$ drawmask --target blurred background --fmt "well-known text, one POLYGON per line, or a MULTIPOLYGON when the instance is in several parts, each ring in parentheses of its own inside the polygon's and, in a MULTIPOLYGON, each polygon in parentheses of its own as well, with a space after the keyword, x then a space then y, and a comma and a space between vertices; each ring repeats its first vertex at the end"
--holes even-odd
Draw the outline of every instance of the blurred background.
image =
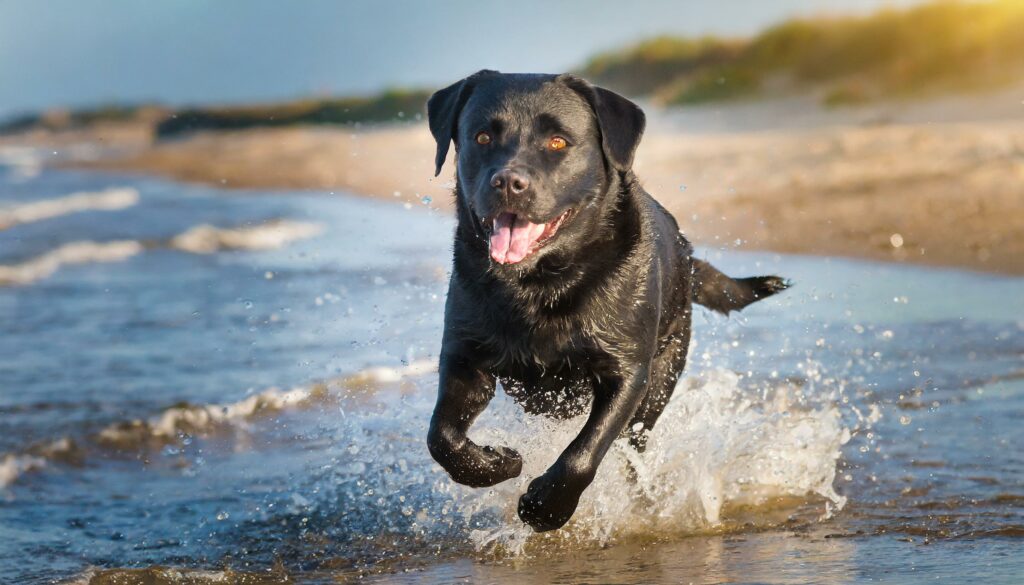
POLYGON ((0 582, 150 582, 383 580, 530 582, 536 580, 650 582, 956 581, 967 569, 991 583, 1014 582, 1023 568, 1016 554, 1024 528, 1024 464, 1020 423, 1024 402, 1024 1, 726 0, 715 2, 354 2, 184 1, 168 3, 0 0, 0 582), (615 449, 572 524, 558 534, 534 537, 515 519, 515 497, 572 436, 571 428, 531 419, 501 395, 479 431, 487 440, 517 446, 528 460, 524 476, 488 492, 455 487, 430 459, 422 443, 436 385, 435 365, 450 259, 453 165, 433 177, 434 143, 425 125, 425 102, 431 93, 485 67, 507 72, 573 72, 637 101, 649 116, 635 166, 644 187, 672 212, 701 255, 736 274, 771 272, 794 278, 799 286, 730 320, 701 313, 683 387, 634 484, 621 484, 627 452, 615 449))
POLYGON ((348 190, 384 198, 397 191, 414 201, 425 195, 446 206, 448 189, 426 178, 429 141, 422 129, 423 103, 432 91, 484 67, 507 71, 574 72, 640 101, 654 117, 638 163, 649 189, 661 195, 696 240, 718 237, 775 250, 893 258, 1019 273, 1024 252, 1013 236, 1024 227, 1014 218, 1020 196, 1019 131, 1003 123, 1021 119, 1024 9, 1020 2, 911 2, 791 0, 770 3, 737 1, 706 5, 654 1, 631 7, 523 4, 515 11, 469 2, 438 7, 412 2, 311 2, 292 12, 275 3, 183 2, 154 7, 128 2, 38 4, 9 2, 0 7, 0 117, 4 144, 79 143, 101 148, 56 153, 63 164, 138 171, 232 187, 291 187, 348 190), (802 213, 779 215, 782 200, 802 213), (697 142, 690 138, 708 132, 715 137, 697 142), (932 229, 936 220, 955 235, 932 229))

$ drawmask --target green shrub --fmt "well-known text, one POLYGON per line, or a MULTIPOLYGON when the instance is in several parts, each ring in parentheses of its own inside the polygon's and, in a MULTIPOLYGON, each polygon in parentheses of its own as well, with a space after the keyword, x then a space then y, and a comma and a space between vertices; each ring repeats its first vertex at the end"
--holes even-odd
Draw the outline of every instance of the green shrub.
POLYGON ((735 66, 723 66, 715 68, 703 70, 680 82, 675 91, 667 92, 662 99, 669 104, 694 104, 706 102, 734 99, 755 95, 761 84, 760 76, 756 71, 735 66))
POLYGON ((807 91, 816 86, 840 84, 829 101, 849 104, 869 95, 913 95, 936 90, 959 90, 1007 83, 1024 77, 1024 1, 957 2, 944 0, 903 10, 886 9, 869 16, 804 19, 795 19, 776 25, 750 39, 726 40, 709 37, 698 39, 661 37, 593 58, 581 71, 595 82, 632 95, 651 95, 670 103, 691 103, 757 94, 764 78, 780 79, 790 91, 807 91), (841 84, 856 79, 859 96, 841 84))
POLYGON ((829 108, 861 105, 870 101, 870 97, 861 85, 854 84, 846 84, 833 88, 826 93, 822 99, 822 104, 829 108))

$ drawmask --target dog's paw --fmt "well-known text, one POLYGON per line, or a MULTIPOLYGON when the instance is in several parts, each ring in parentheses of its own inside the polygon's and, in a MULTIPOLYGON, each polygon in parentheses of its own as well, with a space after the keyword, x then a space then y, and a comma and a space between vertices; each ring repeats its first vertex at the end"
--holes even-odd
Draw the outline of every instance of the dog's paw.
POLYGON ((519 453, 510 448, 500 446, 496 447, 486 446, 482 447, 472 443, 468 443, 465 449, 458 453, 452 465, 445 467, 455 482, 472 487, 489 487, 520 475, 522 468, 522 459, 519 453))
POLYGON ((760 299, 768 297, 792 287, 794 283, 790 280, 776 276, 762 276, 743 279, 740 280, 749 285, 753 294, 756 299, 760 299))
POLYGON ((518 508, 518 514, 521 520, 528 524, 537 532, 543 532, 557 529, 563 526, 571 517, 575 511, 582 491, 570 485, 562 474, 553 474, 549 472, 533 480, 529 486, 527 492, 520 497, 518 508))

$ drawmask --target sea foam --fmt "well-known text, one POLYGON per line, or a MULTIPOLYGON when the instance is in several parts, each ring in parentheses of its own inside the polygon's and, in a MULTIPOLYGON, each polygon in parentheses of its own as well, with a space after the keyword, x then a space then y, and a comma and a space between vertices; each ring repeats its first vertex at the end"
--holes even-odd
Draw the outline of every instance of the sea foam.
POLYGON ((63 266, 68 265, 121 261, 142 252, 144 248, 143 243, 133 240, 123 240, 107 242, 79 241, 69 243, 18 264, 8 265, 0 265, 0 286, 26 285, 50 276, 63 266))
POLYGON ((170 240, 170 247, 187 252, 199 254, 208 254, 223 250, 268 250, 281 248, 295 241, 312 238, 323 232, 323 226, 319 224, 287 220, 274 220, 262 224, 235 228, 219 228, 209 225, 196 226, 170 240))
MULTIPOLYGON (((280 248, 299 240, 310 238, 322 233, 324 227, 319 224, 279 219, 256 225, 233 228, 219 228, 208 225, 197 226, 165 242, 155 244, 155 247, 167 247, 194 254, 212 254, 220 251, 239 250, 262 251, 280 248)), ((87 240, 69 243, 17 264, 0 266, 0 286, 28 285, 50 276, 63 266, 67 265, 122 261, 141 252, 152 245, 134 240, 125 240, 106 242, 96 242, 87 240)))
POLYGON ((122 187, 96 192, 80 192, 58 198, 31 202, 6 208, 0 209, 0 230, 5 229, 21 224, 31 223, 75 213, 90 211, 113 211, 125 209, 136 205, 139 200, 139 193, 135 188, 122 187))

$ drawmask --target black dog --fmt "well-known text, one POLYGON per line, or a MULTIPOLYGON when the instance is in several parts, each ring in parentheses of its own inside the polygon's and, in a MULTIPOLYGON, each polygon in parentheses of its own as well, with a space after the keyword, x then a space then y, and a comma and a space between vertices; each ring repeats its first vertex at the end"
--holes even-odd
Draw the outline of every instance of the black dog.
POLYGON ((692 256, 692 248, 669 213, 639 186, 631 166, 646 121, 642 110, 629 100, 571 75, 507 74, 483 70, 434 94, 428 102, 429 127, 437 142, 436 167, 438 175, 453 140, 457 151, 457 226, 440 361, 439 395, 427 438, 431 454, 456 482, 475 487, 490 486, 521 474, 521 456, 511 448, 479 446, 467 438, 467 431, 494 395, 496 381, 529 412, 565 418, 591 410, 586 425, 551 467, 532 482, 518 504, 519 517, 538 531, 553 530, 567 522, 613 441, 624 434, 639 451, 671 395, 686 361, 693 301, 726 314, 788 287, 777 276, 733 279, 692 256))

